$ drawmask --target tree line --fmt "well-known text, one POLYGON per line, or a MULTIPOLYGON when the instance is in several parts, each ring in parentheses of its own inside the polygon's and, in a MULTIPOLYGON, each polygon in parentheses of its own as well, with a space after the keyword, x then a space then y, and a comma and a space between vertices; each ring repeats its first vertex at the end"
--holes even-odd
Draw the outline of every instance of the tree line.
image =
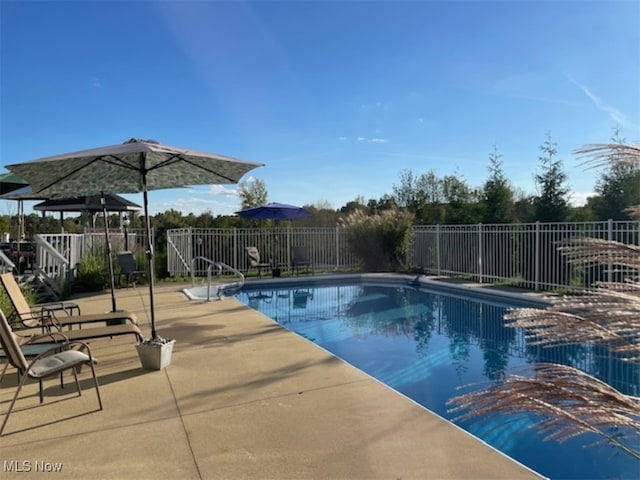
MULTIPOLYGON (((332 227, 338 225, 342 219, 356 211, 374 215, 389 210, 401 210, 412 214, 414 224, 428 225, 439 224, 511 223, 583 221, 631 220, 627 207, 640 204, 640 166, 623 162, 612 162, 599 172, 594 189, 595 195, 590 196, 584 206, 572 206, 567 174, 562 159, 558 158, 556 144, 548 133, 546 138, 539 148, 537 169, 534 176, 537 193, 529 194, 516 190, 504 174, 502 156, 495 145, 488 157, 488 175, 481 187, 472 187, 459 175, 438 176, 432 169, 422 173, 406 169, 400 172, 397 182, 392 185, 392 191, 378 199, 365 199, 362 195, 334 210, 327 202, 303 206, 314 215, 294 220, 296 226, 332 227)), ((168 229, 192 227, 197 228, 271 227, 270 221, 247 220, 235 215, 215 215, 210 211, 197 215, 172 209, 152 216, 151 220, 156 232, 161 234, 168 229)), ((72 233, 82 233, 87 222, 86 217, 67 217, 61 222, 59 218, 32 213, 25 216, 25 231, 28 238, 37 233, 58 233, 62 230, 72 233)), ((250 182, 242 181, 239 186, 243 209, 267 203, 268 193, 264 180, 258 179, 250 182)), ((12 239, 16 237, 17 223, 16 216, 0 215, 0 232, 10 232, 12 239)), ((120 228, 120 215, 112 214, 109 218, 111 228, 120 228)), ((612 143, 625 144, 617 127, 612 138, 612 143)), ((134 215, 130 228, 143 228, 142 220, 134 215)), ((96 226, 103 226, 101 216, 97 215, 96 226)))

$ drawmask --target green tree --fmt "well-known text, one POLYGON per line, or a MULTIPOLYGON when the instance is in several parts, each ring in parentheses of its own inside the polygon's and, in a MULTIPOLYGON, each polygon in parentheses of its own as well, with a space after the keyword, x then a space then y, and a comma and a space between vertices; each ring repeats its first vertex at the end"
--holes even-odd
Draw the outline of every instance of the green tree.
POLYGON ((211 210, 206 210, 198 216, 189 221, 189 225, 198 228, 213 228, 214 222, 214 218, 213 214, 211 210))
POLYGON ((556 158, 557 152, 556 144, 552 140, 550 134, 547 134, 547 138, 540 148, 542 154, 539 158, 539 172, 535 175, 535 179, 538 189, 538 195, 534 197, 534 213, 535 217, 533 220, 545 222, 560 222, 566 220, 569 208, 568 201, 568 197, 569 189, 567 185, 567 176, 564 171, 562 161, 556 158))
POLYGON ((398 207, 412 210, 415 209, 417 200, 417 191, 418 189, 417 180, 413 172, 409 169, 405 169, 400 173, 399 180, 399 184, 393 184, 392 188, 393 192, 393 198, 398 207))
POLYGON ((268 194, 266 184, 262 179, 256 179, 258 178, 239 182, 239 192, 242 202, 242 209, 254 207, 266 204, 267 202, 268 194))
POLYGON ((166 233, 168 229, 172 229, 185 228, 189 226, 187 218, 183 216, 182 212, 173 209, 157 214, 151 218, 151 224, 154 230, 154 267, 156 275, 163 277, 167 276, 167 237, 166 233))
POLYGON ((6 215, 2 215, 1 217, 0 215, 0 232, 8 232, 8 234, 11 230, 10 231, 11 226, 10 217, 6 215))
POLYGON ((339 218, 338 212, 333 208, 329 202, 325 201, 321 201, 311 205, 302 206, 312 214, 310 216, 298 218, 293 221, 292 225, 296 227, 334 227, 337 225, 339 218))
POLYGON ((515 213, 514 198, 514 193, 508 181, 504 175, 502 168, 501 156, 494 145, 494 151, 490 153, 489 158, 490 163, 489 170, 489 177, 485 182, 482 190, 480 203, 482 219, 482 223, 513 223, 515 213))
POLYGON ((442 182, 446 205, 445 222, 449 224, 468 224, 477 223, 479 219, 477 208, 477 193, 469 187, 460 174, 450 175, 443 178, 442 182))
MULTIPOLYGON (((630 206, 640 205, 640 165, 614 158, 609 164, 607 169, 600 175, 595 186, 595 190, 598 195, 589 198, 588 205, 593 212, 597 220, 631 220, 632 216, 627 210, 630 206)), ((625 139, 621 138, 619 128, 616 127, 612 140, 613 144, 626 144, 625 139)))
POLYGON ((359 211, 366 211, 367 209, 364 198, 363 196, 358 196, 354 200, 347 202, 344 206, 340 208, 340 213, 343 215, 348 215, 354 212, 359 211))
POLYGON ((416 184, 417 192, 417 200, 415 208, 415 215, 418 223, 427 224, 437 224, 444 223, 445 219, 445 202, 446 202, 444 190, 443 181, 439 179, 433 170, 429 171, 419 177, 416 184))

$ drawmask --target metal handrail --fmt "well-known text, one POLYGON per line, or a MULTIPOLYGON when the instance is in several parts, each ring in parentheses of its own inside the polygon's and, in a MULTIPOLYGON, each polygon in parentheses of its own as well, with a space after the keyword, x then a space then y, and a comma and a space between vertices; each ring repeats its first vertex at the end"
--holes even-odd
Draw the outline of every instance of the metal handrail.
POLYGON ((237 282, 221 285, 217 288, 217 299, 221 300, 224 293, 229 289, 236 290, 242 288, 245 282, 245 277, 243 273, 236 269, 224 263, 225 262, 214 261, 202 256, 196 256, 191 261, 191 271, 192 287, 195 286, 195 271, 194 266, 195 262, 199 260, 209 264, 207 268, 207 301, 211 301, 211 288, 212 272, 214 268, 217 270, 216 276, 222 275, 224 269, 238 275, 241 279, 237 282))

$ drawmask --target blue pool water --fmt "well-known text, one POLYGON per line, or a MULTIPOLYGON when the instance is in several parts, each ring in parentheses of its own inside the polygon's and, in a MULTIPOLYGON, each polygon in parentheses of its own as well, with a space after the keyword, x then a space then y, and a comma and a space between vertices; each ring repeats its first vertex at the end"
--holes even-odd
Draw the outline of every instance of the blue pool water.
MULTIPOLYGON (((510 305, 482 298, 464 298, 441 291, 427 291, 408 284, 369 282, 364 283, 288 285, 244 289, 236 295, 239 300, 322 347, 443 417, 452 420, 456 415, 448 412, 447 399, 500 380, 513 371, 523 374, 523 368, 542 361, 572 365, 600 378, 627 394, 639 395, 639 365, 622 362, 599 350, 582 346, 547 349, 528 345, 521 330, 504 327, 503 315, 510 305)), ((479 418, 455 423, 530 468, 553 479, 640 479, 640 465, 631 456, 607 444, 588 446, 601 439, 594 435, 582 435, 564 443, 546 442, 532 429, 530 416, 525 414, 497 420, 479 418)))

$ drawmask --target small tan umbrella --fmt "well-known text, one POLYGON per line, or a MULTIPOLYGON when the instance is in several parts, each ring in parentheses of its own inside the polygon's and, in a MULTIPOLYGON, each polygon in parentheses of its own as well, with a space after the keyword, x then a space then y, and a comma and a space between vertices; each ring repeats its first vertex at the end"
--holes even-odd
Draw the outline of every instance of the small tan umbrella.
POLYGON ((35 205, 33 209, 39 211, 55 211, 60 212, 62 223, 63 212, 85 212, 89 213, 102 212, 104 220, 104 229, 107 259, 109 270, 109 275, 112 305, 112 311, 117 311, 115 291, 115 279, 111 246, 109 235, 108 218, 107 212, 138 211, 142 209, 142 207, 116 194, 105 194, 103 195, 95 195, 46 200, 35 205))

